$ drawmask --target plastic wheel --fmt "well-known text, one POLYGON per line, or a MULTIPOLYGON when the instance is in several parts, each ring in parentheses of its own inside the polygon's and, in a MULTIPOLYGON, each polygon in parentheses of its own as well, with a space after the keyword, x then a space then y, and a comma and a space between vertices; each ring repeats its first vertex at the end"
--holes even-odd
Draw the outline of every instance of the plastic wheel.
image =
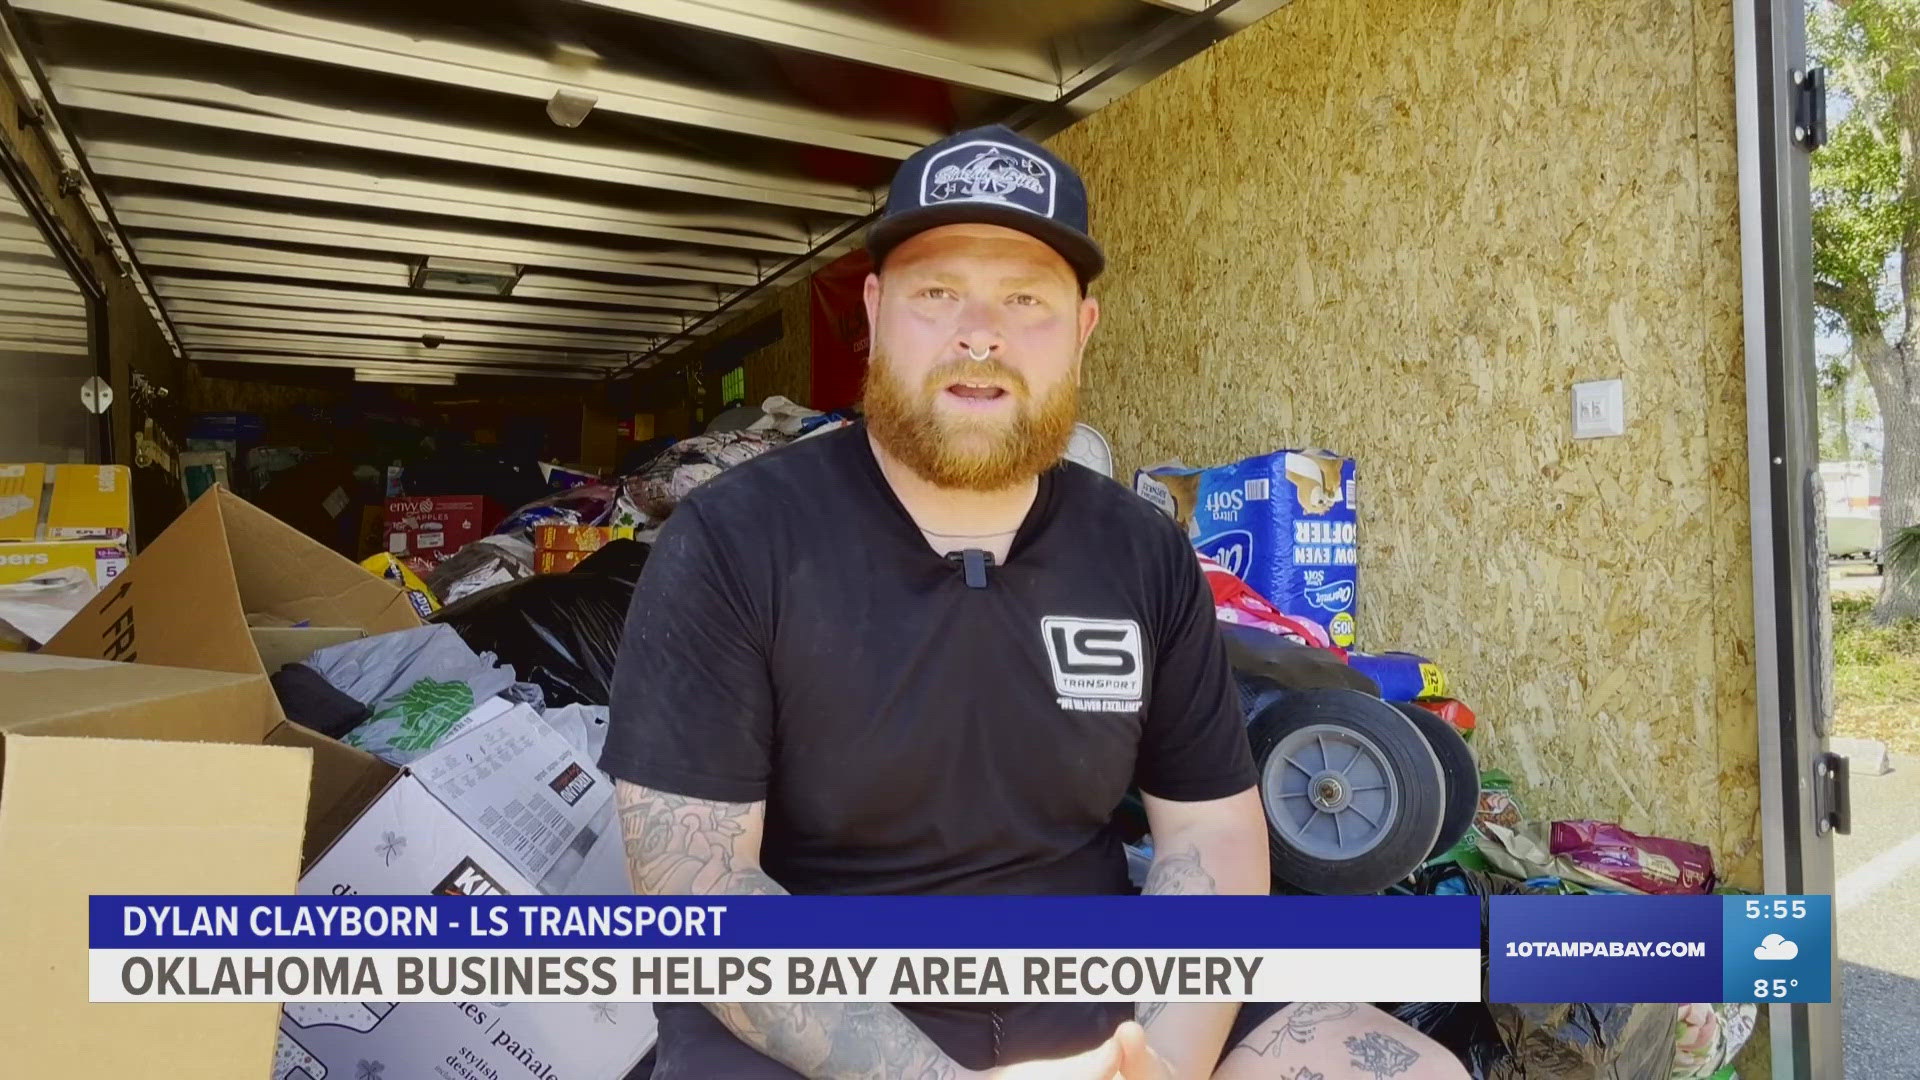
POLYGON ((1413 703, 1396 703, 1401 712, 1408 717, 1426 739, 1440 764, 1446 791, 1439 835, 1427 858, 1434 858, 1451 848, 1464 837, 1474 818, 1478 804, 1479 779, 1476 759, 1469 745, 1453 726, 1443 718, 1413 703))
POLYGON ((1348 895, 1375 893, 1412 874, 1426 859, 1439 834, 1445 790, 1438 758, 1410 719, 1379 699, 1348 689, 1316 689, 1267 698, 1249 725, 1249 736, 1260 776, 1259 785, 1267 819, 1273 876, 1290 886, 1319 894, 1348 895))

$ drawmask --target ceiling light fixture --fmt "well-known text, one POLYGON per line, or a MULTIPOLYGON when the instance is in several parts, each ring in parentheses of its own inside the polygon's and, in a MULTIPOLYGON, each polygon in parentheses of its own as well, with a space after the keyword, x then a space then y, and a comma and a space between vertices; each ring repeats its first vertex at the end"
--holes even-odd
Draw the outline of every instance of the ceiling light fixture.
POLYGON ((427 291, 503 296, 510 295, 525 268, 509 264, 440 257, 428 257, 414 270, 411 283, 414 288, 427 291))
POLYGON ((457 376, 453 373, 429 371, 410 371, 367 369, 354 369, 355 382, 363 383, 438 386, 452 386, 457 384, 457 376))
POLYGON ((569 89, 560 89, 553 94, 546 106, 547 115, 556 125, 567 128, 577 128, 597 104, 597 95, 569 89))

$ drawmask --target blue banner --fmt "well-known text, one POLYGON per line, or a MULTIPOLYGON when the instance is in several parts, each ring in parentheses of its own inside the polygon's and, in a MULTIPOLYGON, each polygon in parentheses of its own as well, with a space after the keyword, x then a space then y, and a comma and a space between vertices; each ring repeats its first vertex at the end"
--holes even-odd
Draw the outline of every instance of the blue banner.
POLYGON ((1800 896, 1726 897, 1723 915, 1724 985, 1722 1001, 1791 1002, 1830 1002, 1833 955, 1831 897, 1823 895, 1800 896))
POLYGON ((1480 906, 1474 897, 1140 897, 909 897, 729 896, 723 897, 357 896, 94 896, 89 899, 91 949, 560 949, 1193 949, 1197 950, 1479 948, 1480 906))
POLYGON ((1489 1000, 1496 1002, 1612 1001, 1625 1002, 1824 1002, 1830 1000, 1831 929, 1830 898, 1823 896, 1496 896, 1489 899, 1489 1000))
POLYGON ((1722 905, 1718 896, 1650 897, 1599 895, 1580 897, 1540 896, 1491 896, 1489 999, 1498 1002, 1709 1002, 1721 1000, 1721 967, 1722 905))

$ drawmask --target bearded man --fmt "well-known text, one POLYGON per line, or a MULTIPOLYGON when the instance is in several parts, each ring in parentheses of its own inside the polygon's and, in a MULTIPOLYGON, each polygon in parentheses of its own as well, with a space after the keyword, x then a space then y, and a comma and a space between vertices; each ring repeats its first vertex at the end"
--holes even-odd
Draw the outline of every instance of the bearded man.
MULTIPOLYGON (((617 668, 603 767, 615 778, 632 879, 641 894, 1096 894, 1134 892, 1111 816, 1132 783, 1142 791, 1156 851, 1145 893, 1264 894, 1270 889, 1265 824, 1234 684, 1199 563, 1180 529, 1111 479, 1060 460, 1074 425, 1083 351, 1100 313, 1086 289, 1105 262, 1087 231, 1084 185, 1067 163, 1003 127, 953 135, 906 160, 868 240, 877 270, 864 284, 873 345, 861 424, 782 448, 693 491, 664 526, 634 596, 617 668)), ((948 1080, 976 1076, 1070 1080, 1453 1078, 1466 1075, 1443 1048, 1373 1008, 1352 1004, 661 1004, 656 1080, 948 1080)))

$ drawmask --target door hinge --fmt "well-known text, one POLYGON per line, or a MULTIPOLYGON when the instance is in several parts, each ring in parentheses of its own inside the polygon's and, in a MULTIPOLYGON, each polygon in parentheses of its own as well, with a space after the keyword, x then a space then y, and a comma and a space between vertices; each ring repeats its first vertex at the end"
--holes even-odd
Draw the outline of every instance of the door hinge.
POLYGON ((1823 68, 1811 67, 1805 70, 1796 69, 1792 73, 1794 88, 1794 117, 1793 138, 1796 143, 1811 153, 1828 142, 1826 103, 1826 74, 1823 68))
POLYGON ((1817 835, 1825 836, 1830 833, 1848 835, 1851 827, 1850 798, 1850 767, 1847 757, 1831 752, 1823 752, 1815 758, 1813 794, 1813 808, 1817 835))

